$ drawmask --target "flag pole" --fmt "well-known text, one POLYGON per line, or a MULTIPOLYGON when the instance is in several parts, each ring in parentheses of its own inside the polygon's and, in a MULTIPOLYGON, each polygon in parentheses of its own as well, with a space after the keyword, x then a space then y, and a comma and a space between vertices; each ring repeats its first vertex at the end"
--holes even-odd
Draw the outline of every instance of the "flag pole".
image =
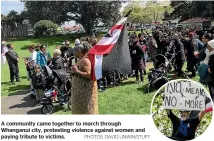
MULTIPOLYGON (((88 56, 89 52, 88 50, 88 52, 74 65, 79 66, 82 61, 88 56)), ((130 10, 122 17, 127 17, 131 14, 132 10, 130 10)), ((96 45, 96 44, 95 43, 95 45, 96 45)), ((93 48, 93 47, 92 46, 92 48, 93 48)))

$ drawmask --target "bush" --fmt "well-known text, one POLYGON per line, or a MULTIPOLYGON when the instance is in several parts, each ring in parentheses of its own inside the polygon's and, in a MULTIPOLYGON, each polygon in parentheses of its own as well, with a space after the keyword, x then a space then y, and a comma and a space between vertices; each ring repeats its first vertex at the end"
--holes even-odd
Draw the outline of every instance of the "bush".
POLYGON ((38 36, 50 36, 55 35, 56 31, 57 31, 58 25, 49 20, 41 20, 34 25, 35 35, 38 36))

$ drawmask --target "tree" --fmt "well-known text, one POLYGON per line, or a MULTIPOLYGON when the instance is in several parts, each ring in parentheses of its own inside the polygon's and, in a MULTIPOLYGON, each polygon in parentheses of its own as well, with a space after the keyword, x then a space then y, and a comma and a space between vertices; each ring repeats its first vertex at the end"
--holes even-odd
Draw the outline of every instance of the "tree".
POLYGON ((122 13, 124 14, 131 9, 132 9, 132 12, 130 16, 129 17, 129 21, 133 23, 137 23, 141 24, 146 23, 151 23, 152 21, 156 22, 160 21, 164 19, 164 12, 165 12, 167 8, 169 13, 173 10, 172 9, 170 6, 163 6, 157 3, 149 2, 147 2, 146 6, 142 6, 141 2, 131 2, 130 4, 125 7, 123 12, 122 13))
POLYGON ((180 21, 182 21, 186 20, 190 18, 199 17, 204 17, 213 19, 214 15, 214 2, 212 1, 171 1, 171 4, 170 4, 174 9, 174 10, 170 15, 171 18, 180 18, 180 21))
POLYGON ((66 1, 42 1, 37 2, 33 1, 27 1, 29 2, 25 2, 25 6, 29 15, 35 15, 33 16, 29 16, 29 20, 33 23, 35 23, 39 21, 40 20, 51 20, 56 23, 58 24, 62 24, 63 22, 73 20, 82 25, 85 29, 87 33, 91 34, 94 27, 94 26, 100 22, 107 22, 112 23, 114 19, 114 21, 119 18, 120 14, 119 10, 121 6, 121 2, 119 1, 66 1))
POLYGON ((42 20, 38 22, 37 22, 34 27, 36 36, 49 35, 55 34, 53 33, 57 30, 58 26, 58 25, 49 20, 42 20))

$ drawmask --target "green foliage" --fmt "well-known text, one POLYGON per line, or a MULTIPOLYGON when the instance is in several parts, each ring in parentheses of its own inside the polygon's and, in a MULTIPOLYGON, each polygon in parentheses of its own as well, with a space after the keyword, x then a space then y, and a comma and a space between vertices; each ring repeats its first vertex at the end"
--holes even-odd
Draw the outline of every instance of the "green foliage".
POLYGON ((28 15, 34 15, 28 17, 31 22, 31 23, 35 23, 39 21, 40 20, 51 20, 57 24, 61 24, 67 21, 73 20, 82 25, 85 29, 88 34, 90 34, 95 25, 99 23, 100 22, 106 23, 107 25, 111 25, 115 22, 116 22, 120 15, 119 11, 121 6, 121 2, 119 1, 41 1, 27 1, 29 2, 25 2, 25 6, 28 12, 28 15))
POLYGON ((34 25, 34 28, 36 36, 47 35, 53 35, 56 31, 58 27, 58 25, 49 20, 42 20, 38 22, 34 25))
POLYGON ((133 1, 125 7, 122 13, 124 14, 131 9, 132 11, 131 15, 129 17, 129 21, 133 23, 137 23, 141 24, 146 23, 156 22, 160 21, 164 19, 164 13, 166 10, 169 14, 172 10, 171 6, 163 6, 157 3, 149 3, 148 1, 146 6, 142 6, 141 3, 142 2, 133 1))
MULTIPOLYGON (((163 135, 167 136, 171 136, 172 132, 172 124, 170 120, 167 115, 166 110, 163 109, 163 97, 162 93, 160 93, 156 95, 152 104, 152 112, 153 120, 156 126, 163 135)), ((205 115, 201 121, 198 128, 197 129, 196 133, 196 137, 202 134, 207 128, 211 122, 212 116, 212 112, 206 114, 205 115)), ((177 110, 173 110, 173 113, 177 116, 179 116, 179 111, 177 110)))
POLYGON ((170 15, 171 18, 180 18, 181 21, 188 20, 186 19, 197 17, 203 17, 211 18, 211 20, 214 16, 214 11, 213 13, 214 6, 214 2, 212 1, 171 1, 171 4, 170 4, 174 9, 174 10, 170 15))

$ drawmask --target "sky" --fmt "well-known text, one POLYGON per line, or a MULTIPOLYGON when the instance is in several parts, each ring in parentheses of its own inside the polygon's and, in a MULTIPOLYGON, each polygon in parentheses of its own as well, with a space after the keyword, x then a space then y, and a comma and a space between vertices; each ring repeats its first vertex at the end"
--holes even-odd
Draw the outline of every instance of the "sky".
POLYGON ((19 1, 20 0, 8 1, 3 0, 2 2, 1 0, 1 14, 6 15, 10 12, 8 11, 14 10, 20 13, 20 12, 24 10, 24 3, 19 1))

